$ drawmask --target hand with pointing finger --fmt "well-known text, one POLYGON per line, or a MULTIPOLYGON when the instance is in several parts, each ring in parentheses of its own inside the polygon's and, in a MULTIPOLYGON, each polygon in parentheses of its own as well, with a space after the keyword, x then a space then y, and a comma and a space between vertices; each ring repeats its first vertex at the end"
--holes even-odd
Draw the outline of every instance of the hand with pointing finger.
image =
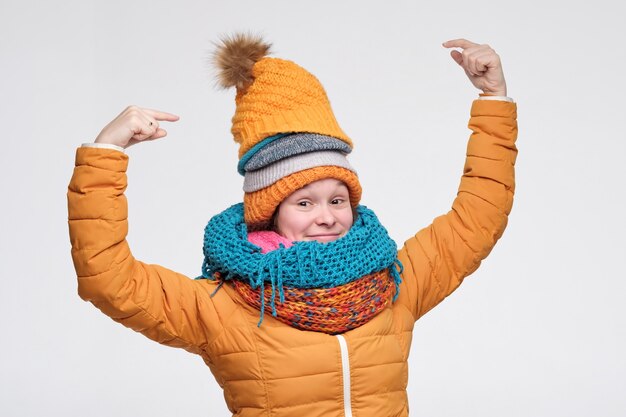
POLYGON ((129 106, 104 128, 96 138, 95 143, 103 143, 116 145, 125 148, 139 142, 158 139, 166 136, 167 132, 161 128, 159 122, 164 121, 174 122, 180 118, 176 115, 151 109, 143 108, 136 106, 129 106))
POLYGON ((455 39, 443 43, 444 48, 460 48, 462 51, 454 50, 450 53, 455 62, 461 66, 472 83, 477 88, 481 90, 486 94, 501 96, 507 96, 506 84, 499 55, 488 45, 482 45, 474 43, 464 39, 455 39))

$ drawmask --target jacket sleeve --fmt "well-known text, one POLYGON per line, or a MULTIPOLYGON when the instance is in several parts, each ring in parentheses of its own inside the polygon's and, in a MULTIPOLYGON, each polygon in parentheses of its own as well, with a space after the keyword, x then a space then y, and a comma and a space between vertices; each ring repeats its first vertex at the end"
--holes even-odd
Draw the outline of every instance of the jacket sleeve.
POLYGON ((160 343, 198 353, 222 328, 210 291, 212 284, 204 280, 196 281, 157 265, 148 265, 133 259, 126 238, 128 228, 127 215, 127 202, 125 196, 128 155, 114 150, 83 147, 77 150, 75 167, 68 191, 69 227, 73 261, 78 278, 78 291, 81 298, 91 302, 112 319, 160 343))
POLYGON ((516 105, 511 102, 487 100, 476 100, 472 105, 469 127, 472 131, 467 148, 467 154, 463 174, 457 195, 449 212, 435 219, 433 223, 405 242, 398 256, 404 267, 398 302, 403 303, 411 312, 416 320, 442 301, 458 287, 464 278, 477 269, 482 261, 489 253, 504 231, 512 205, 515 185, 514 178, 514 165, 517 154, 515 142, 517 136, 516 105))

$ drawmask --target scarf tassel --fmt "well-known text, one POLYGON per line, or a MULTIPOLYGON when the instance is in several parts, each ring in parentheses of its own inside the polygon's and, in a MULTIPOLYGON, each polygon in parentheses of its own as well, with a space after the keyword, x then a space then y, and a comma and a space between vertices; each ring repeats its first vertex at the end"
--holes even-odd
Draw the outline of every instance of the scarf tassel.
POLYGON ((301 242, 289 248, 280 247, 277 251, 262 255, 257 246, 248 241, 242 203, 233 206, 212 218, 205 229, 203 250, 205 257, 203 261, 201 278, 220 281, 211 296, 215 295, 227 279, 234 283, 239 292, 251 295, 245 300, 260 310, 259 327, 263 322, 266 306, 270 306, 273 317, 289 314, 285 322, 299 328, 328 332, 337 333, 364 322, 362 318, 368 319, 366 311, 385 307, 381 300, 395 302, 399 295, 403 266, 397 258, 397 247, 372 211, 363 206, 357 207, 357 219, 347 234, 331 244, 321 244, 314 242, 301 242), (346 296, 345 314, 354 318, 355 323, 342 327, 333 322, 333 308, 338 305, 336 294, 351 290, 346 296), (296 303, 304 303, 303 310, 294 309, 293 293, 317 291, 314 295, 305 295, 296 303), (312 307, 318 307, 318 324, 306 324, 314 318, 303 313, 312 314, 312 307), (356 307, 365 299, 371 299, 373 304, 356 307), (387 276, 382 282, 377 274, 381 273, 387 276))
POLYGON ((389 268, 390 273, 394 281, 395 285, 395 292, 393 297, 392 302, 396 301, 399 295, 400 289, 400 285, 402 281, 401 276, 404 270, 403 265, 399 259, 395 259, 393 264, 389 268))
MULTIPOLYGON (((398 279, 393 279, 390 267, 381 271, 363 277, 344 285, 338 287, 322 289, 302 289, 286 287, 285 294, 286 302, 275 305, 277 312, 276 319, 291 326, 302 330, 323 332, 329 334, 340 334, 365 324, 389 305, 397 292, 398 279)), ((261 303, 270 303, 271 282, 265 282, 263 289, 258 288, 254 289, 249 285, 239 280, 233 280, 234 288, 246 302, 260 310, 261 303)), ((394 272, 399 273, 402 266, 398 265, 394 272)), ((260 318, 258 325, 262 324, 263 318, 260 318)))

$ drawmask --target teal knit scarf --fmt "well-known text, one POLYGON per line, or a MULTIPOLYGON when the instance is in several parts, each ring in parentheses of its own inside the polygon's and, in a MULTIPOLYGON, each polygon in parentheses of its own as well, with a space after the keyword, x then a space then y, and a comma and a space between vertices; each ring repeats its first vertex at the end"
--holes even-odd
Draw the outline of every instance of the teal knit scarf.
MULTIPOLYGON (((278 249, 262 255, 260 247, 249 242, 247 238, 247 227, 244 221, 243 203, 239 203, 230 207, 210 220, 205 229, 203 250, 205 255, 200 278, 215 279, 216 272, 222 280, 235 279, 246 282, 253 288, 259 288, 265 283, 270 283, 272 290, 270 299, 272 314, 276 315, 275 306, 275 299, 278 294, 279 302, 284 302, 284 287, 309 288, 330 288, 346 284, 366 275, 388 269, 395 282, 396 289, 393 301, 397 299, 401 278, 402 266, 397 257, 397 247, 372 210, 362 206, 357 206, 357 216, 352 227, 346 235, 332 242, 324 243, 313 241, 296 242, 292 247, 278 249)), ((261 321, 264 313, 265 303, 262 298, 261 321)))

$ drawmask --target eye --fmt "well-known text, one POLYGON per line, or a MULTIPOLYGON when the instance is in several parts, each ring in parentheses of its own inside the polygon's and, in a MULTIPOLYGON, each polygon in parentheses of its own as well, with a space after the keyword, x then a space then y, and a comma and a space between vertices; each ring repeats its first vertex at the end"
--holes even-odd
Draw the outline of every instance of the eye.
POLYGON ((298 206, 303 207, 307 207, 311 204, 310 203, 309 201, 299 201, 297 204, 298 206))
POLYGON ((345 202, 345 200, 340 198, 336 198, 331 201, 331 204, 336 205, 343 204, 341 203, 345 202))

